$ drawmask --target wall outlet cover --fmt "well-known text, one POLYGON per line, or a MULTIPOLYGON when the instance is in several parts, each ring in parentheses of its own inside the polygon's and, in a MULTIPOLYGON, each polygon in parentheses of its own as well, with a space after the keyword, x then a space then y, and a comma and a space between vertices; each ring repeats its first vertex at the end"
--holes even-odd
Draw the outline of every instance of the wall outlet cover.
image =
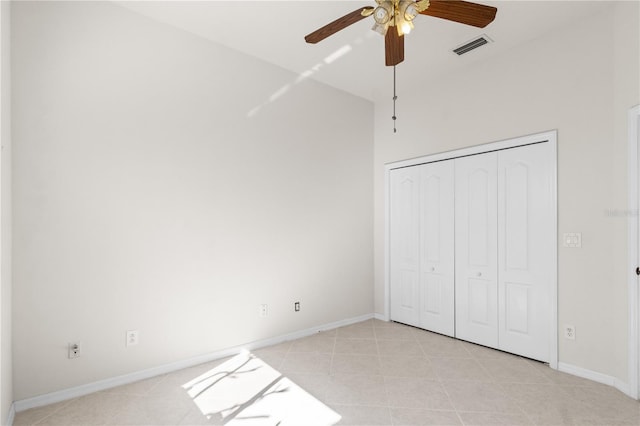
POLYGON ((139 344, 139 331, 137 330, 128 330, 126 333, 126 347, 131 346, 139 344))
POLYGON ((82 353, 82 347, 81 342, 72 342, 68 344, 68 358, 71 359, 80 357, 82 353))
POLYGON ((266 304, 261 304, 259 307, 259 316, 262 317, 267 317, 268 315, 268 305, 266 304))
POLYGON ((575 248, 580 248, 581 246, 581 233, 564 233, 563 236, 563 245, 564 247, 575 248))
POLYGON ((576 336, 575 330, 575 326, 571 325, 565 325, 564 328, 564 335, 566 339, 571 340, 575 340, 576 336))

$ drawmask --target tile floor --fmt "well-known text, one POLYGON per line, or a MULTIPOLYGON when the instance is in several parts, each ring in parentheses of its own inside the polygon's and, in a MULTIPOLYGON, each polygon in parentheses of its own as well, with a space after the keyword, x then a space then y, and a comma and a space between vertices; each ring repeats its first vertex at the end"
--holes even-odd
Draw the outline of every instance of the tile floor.
POLYGON ((403 325, 370 320, 301 339, 257 350, 242 358, 225 359, 64 402, 18 413, 13 425, 201 425, 210 424, 241 425, 292 425, 331 424, 337 420, 343 425, 640 425, 640 404, 613 388, 555 371, 540 363, 403 325), (286 417, 297 409, 304 417, 286 417), (251 390, 251 376, 258 387, 251 390), (269 410, 268 400, 274 402, 269 410))

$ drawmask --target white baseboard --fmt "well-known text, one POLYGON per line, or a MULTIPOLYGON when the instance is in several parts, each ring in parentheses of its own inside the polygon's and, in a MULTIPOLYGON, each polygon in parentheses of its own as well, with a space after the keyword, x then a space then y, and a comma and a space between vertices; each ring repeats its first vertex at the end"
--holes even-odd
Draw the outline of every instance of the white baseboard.
POLYGON ((9 412, 7 416, 6 423, 4 423, 8 426, 12 426, 15 416, 16 411, 15 410, 15 403, 12 403, 10 407, 9 412))
POLYGON ((375 313, 373 317, 378 320, 388 322, 389 320, 383 314, 375 313))
POLYGON ((63 401, 142 380, 194 366, 226 357, 236 355, 243 350, 252 350, 308 336, 321 332, 372 319, 375 314, 367 314, 358 317, 342 320, 303 330, 253 342, 191 358, 139 371, 82 385, 38 396, 17 401, 12 405, 12 413, 18 412, 63 401))
POLYGON ((559 361, 557 370, 583 378, 614 387, 625 394, 635 399, 631 393, 631 390, 628 384, 615 377, 565 363, 559 361))

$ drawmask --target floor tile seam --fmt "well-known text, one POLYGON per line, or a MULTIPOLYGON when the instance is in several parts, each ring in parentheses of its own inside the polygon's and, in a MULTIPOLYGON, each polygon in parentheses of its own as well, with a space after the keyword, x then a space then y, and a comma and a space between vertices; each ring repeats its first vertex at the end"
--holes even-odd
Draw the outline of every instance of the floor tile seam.
POLYGON ((525 417, 534 425, 546 425, 543 423, 537 423, 532 415, 525 409, 524 405, 527 401, 522 401, 515 399, 515 403, 522 412, 525 417))
POLYGON ((570 388, 592 388, 589 386, 583 386, 563 385, 558 385, 559 390, 561 391, 564 396, 568 398, 575 403, 582 405, 580 406, 585 406, 589 407, 591 405, 585 401, 580 400, 580 399, 569 391, 570 388))
POLYGON ((436 382, 440 382, 440 381, 435 374, 432 376, 426 376, 406 375, 390 374, 386 374, 382 373, 383 377, 393 378, 400 379, 411 379, 411 378, 419 380, 426 380, 436 382))
POLYGON ((396 424, 394 421, 394 420, 391 407, 386 407, 386 409, 389 421, 391 426, 396 426, 396 424))
MULTIPOLYGON (((463 421, 462 418, 461 414, 463 413, 476 414, 495 414, 508 415, 513 413, 492 412, 474 411, 461 411, 457 412, 457 414, 460 419, 463 426, 472 425, 473 423, 468 424, 463 421)), ((527 420, 528 422, 529 420, 530 425, 538 425, 533 420, 527 413, 522 413, 527 420)), ((554 425, 540 424, 540 426, 552 426, 554 425)))
POLYGON ((456 339, 458 342, 462 342, 460 344, 463 350, 467 352, 471 358, 475 358, 469 349, 464 344, 462 340, 456 339))
MULTIPOLYGON (((35 425, 39 424, 48 418, 52 417, 53 415, 57 413, 63 408, 67 406, 71 403, 75 401, 77 398, 73 398, 66 401, 62 401, 65 402, 59 407, 54 410, 50 413, 36 420, 29 423, 31 425, 35 425)), ((34 410, 36 409, 38 408, 34 408, 34 410)), ((19 412, 18 415, 20 414, 19 412)))
POLYGON ((328 375, 330 379, 332 379, 336 377, 365 377, 380 378, 384 379, 384 376, 381 374, 371 374, 356 372, 357 373, 351 372, 330 371, 328 375))
POLYGON ((389 379, 406 379, 418 381, 425 381, 437 383, 443 384, 438 380, 434 378, 424 377, 408 376, 386 375, 383 374, 382 376, 386 381, 387 377, 389 379))
POLYGON ((368 408, 390 408, 389 405, 370 404, 364 403, 357 403, 339 402, 335 402, 330 404, 333 406, 343 406, 352 407, 354 406, 368 408))
POLYGON ((423 408, 417 407, 414 405, 399 405, 389 402, 388 407, 391 409, 413 410, 419 410, 434 411, 452 413, 457 413, 457 410, 453 409, 449 410, 443 409, 423 408))
POLYGON ((291 350, 292 346, 293 348, 293 342, 298 339, 292 339, 287 341, 289 344, 285 353, 284 359, 286 359, 291 350))
POLYGON ((64 408, 69 407, 73 405, 79 405, 81 400, 87 397, 106 393, 103 389, 103 391, 99 391, 87 394, 87 395, 80 396, 70 399, 63 405, 48 415, 32 424, 37 425, 42 424, 43 421, 59 413, 64 408))
POLYGON ((445 394, 450 405, 456 413, 457 416, 460 421, 460 424, 464 424, 457 411, 458 411, 456 406, 453 401, 448 391, 445 386, 443 381, 442 380, 441 381, 436 371, 436 376, 438 377, 438 381, 440 385, 441 390, 445 394))
POLYGON ((461 379, 455 378, 448 378, 444 377, 446 378, 442 378, 442 382, 445 383, 449 382, 458 383, 462 382, 465 383, 483 383, 494 384, 498 384, 500 383, 485 380, 481 379, 473 379, 465 378, 461 379))
POLYGON ((58 410, 55 411, 49 414, 42 418, 41 418, 34 422, 30 422, 29 425, 31 425, 35 426, 41 424, 47 419, 48 419, 58 412, 58 410))
POLYGON ((382 376, 382 383, 384 391, 385 401, 386 401, 386 405, 388 408, 392 405, 390 404, 391 400, 389 394, 390 394, 389 389, 387 385, 387 382, 384 376, 382 376))
POLYGON ((376 340, 384 341, 399 342, 399 341, 416 342, 420 346, 418 342, 412 339, 400 338, 376 338, 376 340))
MULTIPOLYGON (((511 377, 502 376, 494 374, 480 361, 482 360, 477 360, 480 364, 490 376, 495 378, 497 382, 502 379, 509 381, 512 383, 533 384, 540 383, 538 382, 526 381, 514 382, 510 380, 514 380, 514 376, 518 376, 518 374, 511 374, 511 377)), ((525 376, 538 378, 548 380, 542 383, 548 383, 552 381, 542 373, 538 372, 534 367, 529 365, 530 364, 523 363, 529 371, 525 372, 525 376)), ((487 358, 482 361, 489 359, 493 360, 498 358, 487 358)))
MULTIPOLYGON (((107 416, 107 419, 101 424, 104 425, 112 425, 111 421, 115 418, 120 414, 123 412, 120 410, 113 410, 114 412, 107 416)), ((145 398, 145 396, 133 395, 123 395, 127 397, 127 401, 133 397, 140 398, 145 398)))
POLYGON ((501 411, 494 411, 474 410, 455 410, 460 413, 479 414, 488 414, 486 413, 493 414, 527 414, 524 412, 520 413, 501 411))
POLYGON ((334 349, 325 351, 326 350, 298 350, 290 352, 292 354, 319 354, 317 355, 326 354, 333 354, 335 349, 334 347, 334 349))
POLYGON ((357 356, 361 356, 359 357, 366 356, 373 356, 380 357, 377 355, 370 355, 370 353, 366 352, 361 353, 353 352, 336 352, 335 355, 342 356, 348 355, 357 356))
POLYGON ((509 410, 505 411, 487 410, 456 410, 457 412, 464 413, 478 413, 491 414, 495 414, 516 415, 514 414, 523 415, 527 415, 526 411, 521 408, 517 403, 517 407, 518 411, 509 410))
POLYGON ((452 399, 443 382, 441 381, 440 380, 440 385, 447 398, 461 425, 465 425, 465 424, 462 419, 455 404, 454 404, 452 399))
POLYGON ((382 340, 392 340, 396 341, 400 340, 405 341, 410 341, 414 342, 419 343, 415 337, 414 336, 410 337, 387 337, 381 336, 383 337, 378 337, 378 332, 377 334, 374 330, 374 334, 376 335, 376 338, 380 338, 382 340))
POLYGON ((335 340, 342 340, 346 341, 347 340, 351 341, 355 340, 360 341, 373 341, 377 340, 375 338, 363 337, 339 337, 335 340))
POLYGON ((421 342, 416 339, 416 341, 423 355, 423 356, 428 357, 428 356, 421 342))
MULTIPOLYGON (((176 425, 182 425, 184 420, 190 415, 191 411, 192 408, 188 408, 184 414, 180 419, 180 420, 176 422, 176 425)), ((196 408, 197 409, 199 410, 202 415, 206 417, 204 413, 197 408, 197 405, 196 408)))
MULTIPOLYGON (((475 363, 481 368, 479 369, 485 373, 485 374, 489 379, 489 383, 491 383, 498 384, 497 380, 491 372, 477 359, 474 359, 475 363)), ((483 382, 487 382, 485 381, 483 380, 483 382)))
MULTIPOLYGON (((497 385, 500 392, 500 397, 505 398, 513 404, 515 404, 522 414, 526 414, 525 410, 521 407, 521 401, 511 396, 507 391, 501 384, 496 382, 478 381, 471 381, 467 380, 463 381, 457 380, 449 380, 446 382, 456 382, 454 383, 464 382, 483 383, 488 384, 497 385)), ((442 386, 446 389, 445 385, 442 386)), ((489 411, 492 412, 497 412, 495 411, 489 411)), ((479 412, 484 412, 483 410, 479 412)))
POLYGON ((495 383, 501 385, 546 385, 551 384, 548 382, 544 382, 528 380, 520 380, 508 378, 497 378, 491 383, 495 383))
MULTIPOLYGON (((158 387, 158 386, 166 381, 169 375, 170 374, 164 373, 166 374, 162 374, 159 376, 154 376, 160 378, 160 380, 159 380, 155 383, 146 391, 145 396, 151 395, 151 392, 158 387)), ((180 372, 188 369, 186 368, 182 368, 184 369, 176 370, 176 372, 180 372)))
MULTIPOLYGON (((331 378, 333 370, 335 355, 336 355, 335 350, 337 343, 337 339, 336 337, 336 342, 334 342, 334 349, 332 352, 330 361, 329 365, 328 378, 328 382, 331 382, 331 378)), ((326 399, 328 391, 328 389, 325 389, 325 392, 322 399, 326 399)), ((336 335, 337 337, 337 333, 336 331, 336 335)))
POLYGON ((467 357, 450 356, 434 355, 428 355, 427 353, 426 358, 432 361, 436 359, 457 359, 455 360, 463 359, 467 360, 469 359, 473 359, 475 358, 467 357))
POLYGON ((458 419, 460 423, 460 425, 464 426, 467 424, 463 421, 462 417, 458 411, 456 410, 455 412, 458 419))

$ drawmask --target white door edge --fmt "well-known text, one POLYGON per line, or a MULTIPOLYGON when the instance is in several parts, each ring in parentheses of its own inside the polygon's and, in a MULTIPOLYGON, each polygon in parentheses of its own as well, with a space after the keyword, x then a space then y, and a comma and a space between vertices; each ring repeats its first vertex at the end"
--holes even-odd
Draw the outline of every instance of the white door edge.
POLYGON ((390 321, 390 284, 391 280, 390 261, 390 208, 390 185, 390 168, 385 168, 385 200, 384 198, 385 206, 385 218, 384 222, 385 226, 384 239, 384 321, 390 321))
MULTIPOLYGON (((390 316, 390 263, 389 259, 390 251, 389 242, 390 214, 390 187, 389 182, 391 170, 399 168, 412 166, 431 162, 447 160, 459 157, 512 148, 536 143, 545 142, 551 143, 553 155, 553 175, 554 201, 554 233, 557 237, 557 129, 539 133, 456 150, 439 153, 385 164, 385 211, 384 260, 384 319, 389 322, 390 316)), ((552 317, 550 321, 551 327, 549 347, 549 366, 554 369, 558 369, 558 329, 557 306, 557 244, 554 244, 554 279, 551 285, 551 305, 552 317)))
POLYGON ((639 154, 640 114, 640 104, 629 110, 628 117, 628 205, 629 212, 628 217, 628 317, 628 364, 629 396, 637 400, 640 395, 640 361, 639 357, 640 349, 640 324, 639 320, 640 306, 640 301, 638 285, 639 279, 635 272, 635 268, 639 266, 640 256, 638 220, 639 204, 639 176, 640 158, 639 154))

